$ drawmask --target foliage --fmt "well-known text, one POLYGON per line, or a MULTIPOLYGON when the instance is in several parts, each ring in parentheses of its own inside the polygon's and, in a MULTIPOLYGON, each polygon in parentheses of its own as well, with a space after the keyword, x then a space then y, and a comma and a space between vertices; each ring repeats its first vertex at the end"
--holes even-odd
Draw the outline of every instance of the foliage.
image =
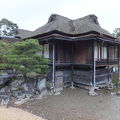
POLYGON ((113 31, 113 35, 116 37, 120 38, 120 28, 117 28, 113 31))
POLYGON ((6 53, 8 49, 9 43, 8 43, 1 41, 0 42, 0 55, 2 55, 6 53))
POLYGON ((120 41, 120 37, 116 37, 119 39, 120 41))
POLYGON ((4 18, 0 21, 0 35, 3 36, 14 36, 17 32, 18 27, 17 24, 14 23, 4 18))
POLYGON ((37 53, 37 52, 42 50, 43 48, 39 43, 37 40, 33 39, 29 39, 27 40, 26 40, 22 42, 18 42, 11 44, 6 43, 2 42, 0 42, 0 49, 1 51, 2 49, 2 53, 0 50, 0 63, 1 63, 0 66, 1 69, 11 69, 13 70, 15 74, 20 73, 22 73, 25 78, 26 76, 26 74, 29 73, 34 72, 38 74, 39 76, 44 74, 48 73, 48 66, 49 60, 43 57, 42 55, 38 54, 37 53))

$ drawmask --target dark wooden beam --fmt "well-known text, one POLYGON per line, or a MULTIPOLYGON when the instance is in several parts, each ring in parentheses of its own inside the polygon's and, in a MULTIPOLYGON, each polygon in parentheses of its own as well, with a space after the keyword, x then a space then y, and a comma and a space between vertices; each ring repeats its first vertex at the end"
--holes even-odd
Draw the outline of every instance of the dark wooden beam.
POLYGON ((120 45, 120 42, 117 40, 111 40, 102 38, 98 38, 95 40, 102 41, 103 41, 107 43, 115 44, 118 45, 116 44, 120 45))
POLYGON ((91 35, 85 36, 68 36, 57 34, 49 34, 51 35, 41 36, 32 37, 35 38, 41 41, 52 41, 53 39, 60 40, 69 41, 67 42, 72 41, 77 41, 90 40, 103 41, 107 43, 116 44, 116 45, 119 44, 120 46, 120 42, 118 40, 106 38, 102 38, 98 36, 93 35, 95 36, 91 35))
POLYGON ((75 60, 74 59, 75 55, 75 51, 74 48, 75 50, 74 45, 74 41, 72 41, 72 54, 71 52, 72 56, 72 59, 71 57, 72 61, 72 65, 71 68, 72 66, 71 75, 71 84, 73 88, 73 78, 74 70, 74 66, 75 60))
POLYGON ((73 39, 69 37, 61 36, 57 35, 59 36, 55 35, 48 35, 50 36, 40 37, 36 38, 40 41, 51 41, 55 40, 66 41, 72 41, 73 39))

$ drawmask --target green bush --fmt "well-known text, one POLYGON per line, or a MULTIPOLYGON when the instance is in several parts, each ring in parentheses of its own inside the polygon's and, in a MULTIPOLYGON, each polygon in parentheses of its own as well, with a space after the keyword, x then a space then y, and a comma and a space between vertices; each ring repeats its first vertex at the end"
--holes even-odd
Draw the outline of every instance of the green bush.
POLYGON ((42 55, 36 53, 39 51, 42 51, 43 49, 43 47, 39 44, 38 40, 34 39, 28 39, 22 42, 18 42, 11 44, 6 43, 2 42, 0 42, 0 69, 12 69, 14 74, 16 74, 20 72, 25 78, 25 79, 27 78, 26 74, 29 73, 36 72, 38 76, 46 74, 49 72, 49 68, 48 63, 50 62, 49 59, 44 58, 42 55))

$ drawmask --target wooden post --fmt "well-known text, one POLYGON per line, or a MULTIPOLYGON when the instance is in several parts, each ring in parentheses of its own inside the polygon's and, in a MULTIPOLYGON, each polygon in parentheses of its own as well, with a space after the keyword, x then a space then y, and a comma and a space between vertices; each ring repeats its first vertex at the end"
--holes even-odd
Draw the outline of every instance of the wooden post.
POLYGON ((120 80, 120 46, 118 46, 118 80, 120 80))
POLYGON ((110 60, 109 59, 109 43, 107 46, 107 66, 108 78, 108 84, 110 81, 110 77, 109 64, 110 60))
POLYGON ((92 64, 93 68, 92 66, 93 70, 92 81, 92 87, 94 87, 95 89, 96 85, 96 66, 95 53, 95 41, 93 41, 92 54, 93 52, 93 63, 92 64))
POLYGON ((52 50, 53 54, 53 62, 52 60, 53 66, 53 70, 52 77, 53 79, 52 84, 53 92, 55 88, 55 43, 53 41, 53 50, 52 48, 53 52, 52 50))
POLYGON ((71 86, 73 89, 73 76, 74 72, 73 74, 74 70, 74 41, 72 41, 72 59, 71 57, 72 61, 72 65, 71 78, 71 86))
POLYGON ((96 85, 96 66, 95 53, 95 41, 93 41, 92 44, 92 56, 93 54, 92 61, 92 85, 90 89, 89 90, 89 95, 94 96, 98 95, 95 91, 96 87, 95 89, 96 85))

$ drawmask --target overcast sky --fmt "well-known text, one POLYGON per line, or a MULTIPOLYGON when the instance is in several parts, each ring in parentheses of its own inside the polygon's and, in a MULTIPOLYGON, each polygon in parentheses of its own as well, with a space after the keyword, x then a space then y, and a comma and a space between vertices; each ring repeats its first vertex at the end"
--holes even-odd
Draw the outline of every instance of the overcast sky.
POLYGON ((107 30, 112 33, 114 29, 115 28, 120 27, 120 0, 0 0, 0 19, 5 18, 6 18, 18 24, 19 28, 24 29, 30 30, 34 30, 43 25, 47 23, 48 19, 49 16, 54 13, 65 16, 72 19, 76 19, 87 15, 90 14, 95 14, 98 18, 98 20, 101 26, 107 30))

